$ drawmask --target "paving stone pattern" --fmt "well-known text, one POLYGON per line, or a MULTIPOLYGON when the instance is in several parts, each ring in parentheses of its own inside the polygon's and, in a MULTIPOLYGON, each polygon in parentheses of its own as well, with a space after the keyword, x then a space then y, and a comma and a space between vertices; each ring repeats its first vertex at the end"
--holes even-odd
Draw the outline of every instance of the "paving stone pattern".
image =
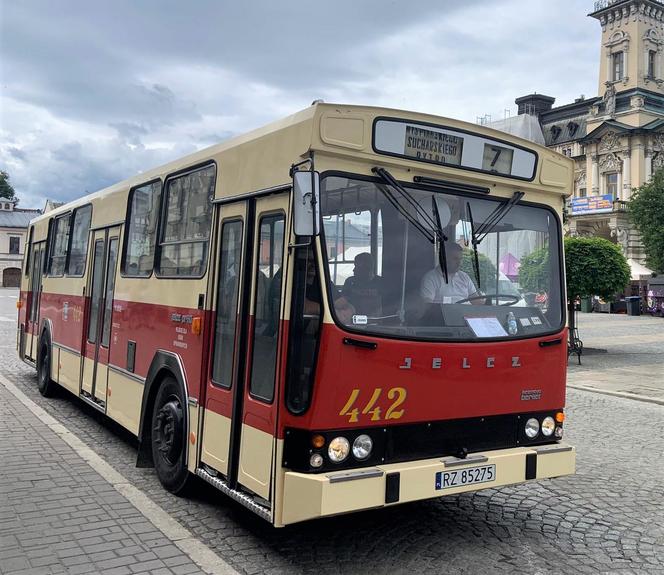
POLYGON ((189 498, 178 498, 162 490, 152 470, 135 468, 135 442, 117 427, 67 393, 49 401, 38 396, 35 373, 13 355, 14 332, 0 322, 0 369, 14 380, 26 394, 64 424, 181 523, 242 573, 292 574, 394 573, 399 574, 435 573, 612 574, 664 574, 664 407, 625 399, 572 390, 568 394, 566 439, 578 447, 578 472, 574 476, 485 491, 310 522, 276 530, 202 482, 189 498))
POLYGON ((0 573, 9 575, 28 574, 67 573, 73 574, 98 573, 117 575, 145 573, 174 574, 203 573, 200 569, 61 439, 4 388, 0 386, 0 537, 0 573))

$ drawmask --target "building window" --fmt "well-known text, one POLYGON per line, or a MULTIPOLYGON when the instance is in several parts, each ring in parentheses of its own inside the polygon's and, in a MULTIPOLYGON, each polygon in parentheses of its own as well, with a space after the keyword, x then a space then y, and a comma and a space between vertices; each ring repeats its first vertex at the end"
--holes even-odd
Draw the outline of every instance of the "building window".
POLYGON ((618 173, 610 173, 606 175, 606 185, 607 183, 606 194, 611 195, 614 200, 618 198, 618 173))
POLYGON ((624 73, 624 52, 618 52, 613 54, 612 58, 613 60, 613 81, 618 81, 623 79, 624 73))
POLYGON ((655 78, 655 66, 656 50, 649 50, 648 55, 648 67, 647 76, 650 80, 655 78))
POLYGON ((568 157, 572 157, 572 149, 571 147, 567 147, 562 149, 562 154, 568 157))
POLYGON ((579 188, 578 195, 578 197, 582 198, 586 197, 587 193, 586 188, 579 188))
POLYGON ((20 252, 20 237, 10 237, 9 240, 9 253, 12 254, 19 254, 20 252))

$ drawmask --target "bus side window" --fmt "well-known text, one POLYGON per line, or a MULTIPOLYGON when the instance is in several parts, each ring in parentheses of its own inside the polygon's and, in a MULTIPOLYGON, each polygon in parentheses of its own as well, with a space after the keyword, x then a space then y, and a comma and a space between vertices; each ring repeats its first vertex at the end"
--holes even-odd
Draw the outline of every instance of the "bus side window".
POLYGON ((250 390, 251 395, 271 403, 274 396, 279 317, 281 297, 284 231, 284 215, 269 215, 261 218, 259 229, 258 259, 256 273, 255 313, 250 390))
POLYGON ((64 215, 57 217, 54 222, 53 227, 54 232, 51 245, 49 252, 49 256, 48 271, 49 275, 55 277, 64 275, 67 255, 67 251, 69 246, 69 240, 71 217, 71 212, 64 215))
POLYGON ((298 248, 295 255, 293 288, 289 332, 289 342, 287 366, 286 404, 291 413, 302 414, 307 410, 311 402, 320 329, 322 304, 320 278, 317 268, 313 247, 310 245, 305 248, 298 248))
POLYGON ((193 172, 167 180, 165 198, 166 205, 160 243, 158 271, 160 276, 172 277, 203 277, 206 268, 212 214, 211 203, 214 192, 216 171, 214 166, 207 166, 193 172))
POLYGON ((122 271, 126 276, 149 277, 153 271, 157 224, 160 210, 161 190, 161 181, 156 181, 133 189, 130 194, 126 228, 124 255, 122 265, 122 271))
POLYGON ((88 242, 89 232, 91 220, 92 208, 91 204, 80 208, 76 209, 74 213, 68 260, 67 269, 68 276, 82 276, 85 270, 88 242))

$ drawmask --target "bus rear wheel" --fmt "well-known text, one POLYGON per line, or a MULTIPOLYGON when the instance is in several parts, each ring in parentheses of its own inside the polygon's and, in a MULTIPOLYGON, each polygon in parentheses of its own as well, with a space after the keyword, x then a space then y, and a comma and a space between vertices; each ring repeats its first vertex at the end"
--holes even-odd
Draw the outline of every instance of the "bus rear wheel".
POLYGON ((190 478, 186 460, 186 444, 185 405, 180 388, 175 379, 170 376, 163 380, 157 393, 152 414, 151 429, 151 443, 153 460, 157 475, 163 486, 169 491, 177 494, 183 492, 190 478))
POLYGON ((55 392, 55 384, 51 378, 51 358, 49 340, 45 338, 41 340, 38 367, 38 389, 41 395, 45 397, 52 397, 55 392))

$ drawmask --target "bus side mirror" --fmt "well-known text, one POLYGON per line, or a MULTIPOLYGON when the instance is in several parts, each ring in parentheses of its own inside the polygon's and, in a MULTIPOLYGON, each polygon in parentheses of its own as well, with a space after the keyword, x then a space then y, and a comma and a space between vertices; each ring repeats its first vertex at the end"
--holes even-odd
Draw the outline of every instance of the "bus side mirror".
POLYGON ((298 171, 293 174, 294 208, 293 213, 295 234, 299 236, 315 236, 319 234, 320 230, 319 222, 320 218, 319 200, 320 196, 319 186, 320 182, 319 173, 314 171, 298 171))

